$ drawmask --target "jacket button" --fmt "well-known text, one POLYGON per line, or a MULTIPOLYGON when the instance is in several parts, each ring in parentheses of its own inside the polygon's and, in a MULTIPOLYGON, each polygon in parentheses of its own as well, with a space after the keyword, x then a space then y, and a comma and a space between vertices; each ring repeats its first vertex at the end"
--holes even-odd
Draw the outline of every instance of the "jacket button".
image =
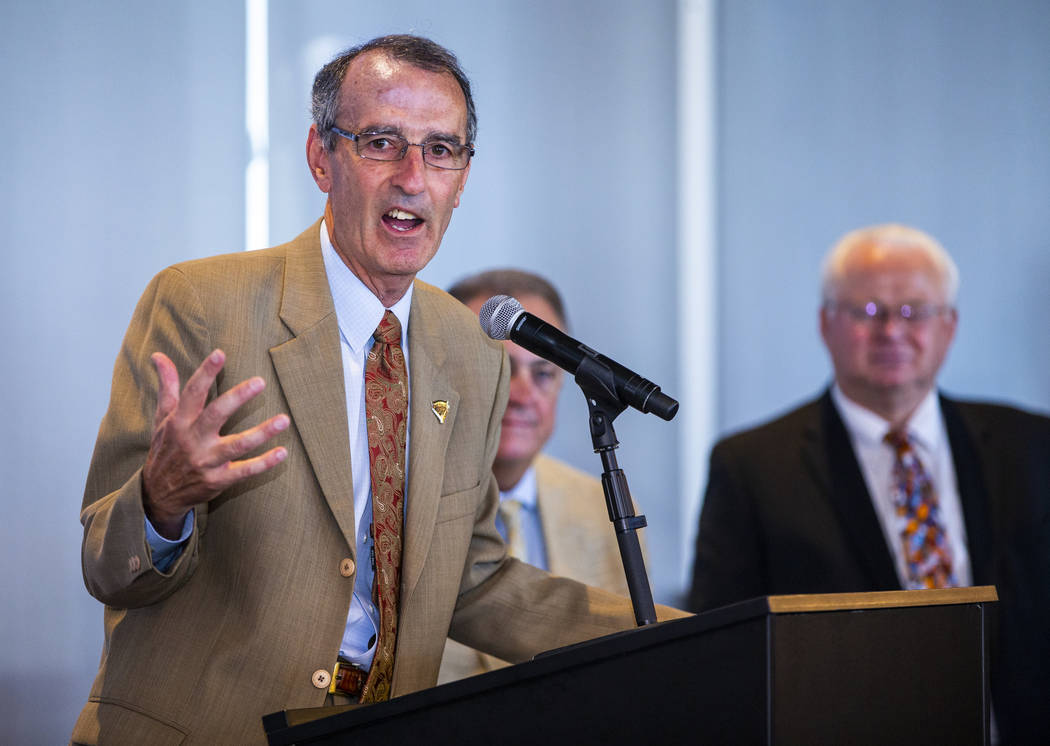
POLYGON ((319 669, 312 673, 312 682, 315 687, 319 689, 326 689, 330 686, 331 680, 331 673, 324 669, 319 669))
POLYGON ((350 577, 354 574, 356 566, 352 558, 344 558, 340 564, 340 572, 343 577, 350 577))

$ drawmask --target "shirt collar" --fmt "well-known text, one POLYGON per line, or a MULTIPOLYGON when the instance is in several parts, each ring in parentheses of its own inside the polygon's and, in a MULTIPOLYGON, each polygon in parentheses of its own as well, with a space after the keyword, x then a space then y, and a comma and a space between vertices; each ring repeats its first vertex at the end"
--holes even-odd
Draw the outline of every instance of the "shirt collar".
MULTIPOLYGON (((850 433, 856 438, 869 443, 881 443, 890 429, 890 423, 883 418, 849 399, 835 382, 831 390, 832 399, 850 433)), ((907 427, 907 434, 925 448, 933 450, 939 445, 941 435, 939 398, 935 389, 931 389, 918 406, 909 421, 907 427)))
POLYGON ((537 501, 537 484, 535 468, 531 465, 515 485, 505 492, 500 491, 500 497, 501 501, 511 499, 518 501, 525 507, 529 509, 535 509, 537 501))
MULTIPOLYGON (((386 310, 382 303, 347 266, 332 245, 325 222, 323 219, 320 226, 320 239, 322 254, 341 333, 352 350, 359 355, 368 345, 386 310)), ((390 308, 401 324, 402 332, 402 347, 406 349, 411 303, 414 286, 410 285, 405 295, 390 308)))
POLYGON ((908 424, 908 434, 928 450, 933 451, 939 447, 943 432, 939 397, 936 391, 931 389, 915 411, 908 424))

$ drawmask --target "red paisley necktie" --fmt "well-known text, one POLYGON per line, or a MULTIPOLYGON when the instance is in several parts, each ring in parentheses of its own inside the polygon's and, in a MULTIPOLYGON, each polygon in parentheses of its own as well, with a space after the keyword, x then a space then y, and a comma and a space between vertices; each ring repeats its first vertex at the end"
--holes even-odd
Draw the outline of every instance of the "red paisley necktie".
POLYGON ((395 315, 388 309, 374 334, 375 342, 365 361, 365 400, 372 495, 372 523, 374 566, 373 596, 380 616, 376 651, 370 671, 361 693, 361 703, 382 701, 390 698, 397 631, 402 549, 402 527, 404 508, 408 387, 405 361, 401 344, 401 326, 395 315))

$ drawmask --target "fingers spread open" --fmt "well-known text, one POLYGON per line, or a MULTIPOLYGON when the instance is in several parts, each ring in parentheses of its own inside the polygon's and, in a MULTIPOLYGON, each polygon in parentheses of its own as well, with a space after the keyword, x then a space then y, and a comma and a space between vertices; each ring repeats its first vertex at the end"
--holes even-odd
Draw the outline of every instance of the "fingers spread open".
POLYGON ((265 381, 260 377, 253 377, 241 382, 219 396, 205 407, 196 420, 195 429, 202 437, 211 434, 216 434, 234 412, 265 389, 265 381))
POLYGON ((254 450, 288 427, 290 423, 289 417, 283 413, 273 417, 260 424, 241 432, 221 437, 216 449, 216 454, 219 461, 233 461, 254 450))
POLYGON ((159 422, 177 407, 179 400, 179 381, 177 369, 168 356, 160 352, 156 352, 150 357, 157 373, 159 386, 155 422, 159 422))
POLYGON ((258 456, 248 459, 230 462, 227 468, 228 485, 240 480, 263 472, 277 465, 287 457, 287 450, 283 447, 276 447, 258 456))
POLYGON ((193 422, 198 416, 204 407, 209 391, 225 362, 225 355, 222 350, 216 349, 201 363, 188 380, 183 390, 179 401, 178 416, 186 421, 193 422))
POLYGON ((143 470, 143 491, 147 509, 160 516, 181 516, 195 503, 211 499, 236 482, 276 466, 287 457, 286 447, 275 447, 260 455, 242 460, 237 460, 258 449, 291 424, 287 414, 279 414, 241 432, 221 436, 219 432, 235 412, 264 389, 265 381, 257 376, 241 382, 208 403, 207 397, 225 363, 225 353, 217 349, 206 358, 191 376, 180 394, 178 372, 170 358, 159 352, 151 356, 159 379, 157 415, 149 451, 143 470))

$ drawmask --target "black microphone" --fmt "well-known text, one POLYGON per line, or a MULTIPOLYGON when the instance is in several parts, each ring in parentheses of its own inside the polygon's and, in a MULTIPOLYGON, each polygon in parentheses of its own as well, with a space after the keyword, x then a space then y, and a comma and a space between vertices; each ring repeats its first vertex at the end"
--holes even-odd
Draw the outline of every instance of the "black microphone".
POLYGON ((527 312, 515 298, 505 295, 498 295, 490 298, 484 303, 479 313, 481 326, 488 336, 497 340, 509 340, 575 375, 585 359, 590 358, 611 371, 614 394, 623 405, 629 405, 645 413, 653 413, 665 420, 671 420, 678 411, 679 402, 660 392, 660 387, 614 361, 600 354, 565 334, 552 325, 527 312))

